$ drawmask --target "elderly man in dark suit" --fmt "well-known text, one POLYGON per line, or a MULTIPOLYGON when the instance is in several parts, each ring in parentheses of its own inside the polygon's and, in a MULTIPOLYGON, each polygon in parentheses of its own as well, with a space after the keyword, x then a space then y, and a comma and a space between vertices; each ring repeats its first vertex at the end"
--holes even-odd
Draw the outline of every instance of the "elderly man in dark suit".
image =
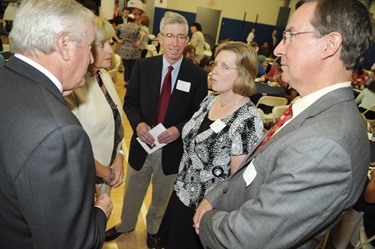
POLYGON ((207 94, 207 73, 182 55, 184 48, 188 42, 188 24, 185 18, 177 13, 167 12, 160 23, 160 32, 158 36, 159 41, 164 48, 164 55, 138 60, 135 65, 124 101, 124 110, 134 131, 133 136, 131 140, 123 209, 121 219, 121 223, 107 231, 106 236, 108 240, 117 238, 120 234, 134 230, 141 205, 151 178, 153 188, 152 201, 146 218, 148 235, 147 244, 151 249, 156 245, 157 239, 154 235, 158 232, 159 226, 171 193, 178 169, 183 150, 180 134, 184 125, 199 107, 200 103, 207 94), (167 145, 149 155, 136 140, 137 137, 143 142, 151 146, 156 142, 148 131, 159 123, 163 124, 167 129, 157 137, 158 142, 167 145), (170 77, 170 99, 166 109, 164 118, 159 120, 162 111, 161 102, 167 77, 170 77))
POLYGON ((356 106, 350 82, 352 70, 361 64, 373 43, 374 35, 373 20, 367 8, 360 1, 354 0, 333 1, 329 0, 302 0, 297 5, 297 9, 292 15, 283 36, 283 40, 275 49, 275 55, 281 58, 282 78, 298 91, 301 97, 283 116, 277 126, 278 130, 272 129, 273 137, 266 135, 267 142, 262 142, 255 153, 250 154, 243 162, 238 171, 207 195, 198 208, 194 218, 195 227, 205 248, 273 248, 314 248, 332 226, 346 210, 355 204, 363 189, 370 158, 369 144, 364 123, 356 106), (362 34, 354 37, 353 33, 362 34))
POLYGON ((89 63, 93 60, 91 49, 94 39, 93 14, 74 0, 55 1, 51 0, 24 0, 17 12, 10 36, 11 51, 16 54, 0 70, 0 127, 0 248, 77 248, 102 248, 106 223, 113 206, 107 194, 95 197, 95 164, 89 139, 79 122, 65 104, 63 96, 69 94, 76 88, 84 84, 84 76, 89 63))

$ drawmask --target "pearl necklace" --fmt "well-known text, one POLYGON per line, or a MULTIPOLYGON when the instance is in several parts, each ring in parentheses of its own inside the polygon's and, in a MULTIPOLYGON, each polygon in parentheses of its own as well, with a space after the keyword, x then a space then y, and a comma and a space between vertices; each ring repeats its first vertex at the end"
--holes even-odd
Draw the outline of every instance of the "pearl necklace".
POLYGON ((224 106, 231 106, 239 104, 245 97, 244 95, 239 101, 227 104, 222 103, 222 98, 220 94, 220 105, 223 109, 224 106))

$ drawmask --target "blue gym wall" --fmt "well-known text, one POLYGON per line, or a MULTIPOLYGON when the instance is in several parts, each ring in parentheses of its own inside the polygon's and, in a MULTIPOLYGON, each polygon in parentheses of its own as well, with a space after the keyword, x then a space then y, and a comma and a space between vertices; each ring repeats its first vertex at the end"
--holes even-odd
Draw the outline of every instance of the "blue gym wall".
MULTIPOLYGON (((250 32, 255 23, 249 22, 244 22, 241 20, 232 19, 228 18, 222 18, 221 28, 219 35, 219 41, 225 37, 229 37, 233 40, 238 41, 245 41, 249 32, 250 32)), ((155 7, 154 19, 153 34, 159 33, 159 25, 162 18, 165 12, 170 11, 176 12, 184 16, 187 20, 189 24, 195 22, 196 14, 194 13, 155 7)), ((278 29, 277 38, 279 42, 282 38, 282 33, 284 29, 283 27, 275 27, 271 25, 267 25, 258 23, 256 27, 255 41, 261 46, 273 29, 278 29)), ((373 46, 363 64, 363 68, 370 69, 372 65, 375 61, 375 46, 373 46)), ((191 35, 189 30, 190 37, 191 35)))

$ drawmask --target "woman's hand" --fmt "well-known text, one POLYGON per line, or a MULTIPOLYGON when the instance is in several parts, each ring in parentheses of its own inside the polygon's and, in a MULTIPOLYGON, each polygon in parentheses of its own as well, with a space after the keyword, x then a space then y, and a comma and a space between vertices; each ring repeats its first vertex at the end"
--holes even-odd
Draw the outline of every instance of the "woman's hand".
POLYGON ((112 167, 115 173, 115 177, 109 184, 112 188, 116 188, 120 186, 124 181, 124 165, 123 167, 124 161, 124 156, 120 153, 118 153, 116 158, 113 163, 110 167, 112 167))

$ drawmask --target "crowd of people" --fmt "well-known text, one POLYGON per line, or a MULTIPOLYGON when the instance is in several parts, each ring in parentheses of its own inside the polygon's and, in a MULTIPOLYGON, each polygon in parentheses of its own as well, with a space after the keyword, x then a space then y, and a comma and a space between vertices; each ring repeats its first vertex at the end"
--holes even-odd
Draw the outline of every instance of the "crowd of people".
MULTIPOLYGON (((375 170, 365 185, 370 159, 370 144, 360 112, 367 110, 375 101, 375 76, 360 67, 375 39, 374 21, 366 6, 356 0, 300 0, 289 20, 282 40, 278 42, 275 29, 260 48, 255 41, 255 27, 245 41, 231 41, 227 38, 214 47, 212 57, 205 54, 205 43, 202 26, 196 22, 189 25, 185 16, 168 10, 161 20, 157 37, 162 53, 146 58, 150 19, 146 14, 144 2, 137 0, 129 0, 121 15, 109 21, 92 13, 74 0, 23 0, 17 12, 9 38, 12 56, 0 69, 0 122, 3 128, 0 132, 0 225, 0 248, 102 248, 103 243, 135 230, 139 213, 149 185, 153 187, 150 206, 146 215, 147 247, 156 249, 233 248, 314 248, 341 218, 343 214, 360 200, 369 203, 375 203, 375 170), (255 79, 260 76, 285 88, 285 96, 291 100, 300 95, 300 100, 290 105, 272 129, 265 135, 261 117, 250 97, 256 93, 255 79), (126 93, 122 104, 108 71, 115 52, 123 59, 126 93), (111 190, 125 183, 120 222, 106 231, 106 224, 112 212, 111 190), (127 165, 123 148, 124 128, 121 121, 125 113, 133 131, 127 165), (262 60, 275 56, 272 66, 265 65, 262 60), (354 101, 353 89, 357 85, 362 91, 354 101), (359 32, 361 37, 353 37, 353 32, 359 32), (343 26, 343 14, 348 18, 343 26)), ((364 224, 373 222, 373 214, 364 217, 364 224)), ((365 226, 369 237, 375 232, 371 226, 365 226)))

